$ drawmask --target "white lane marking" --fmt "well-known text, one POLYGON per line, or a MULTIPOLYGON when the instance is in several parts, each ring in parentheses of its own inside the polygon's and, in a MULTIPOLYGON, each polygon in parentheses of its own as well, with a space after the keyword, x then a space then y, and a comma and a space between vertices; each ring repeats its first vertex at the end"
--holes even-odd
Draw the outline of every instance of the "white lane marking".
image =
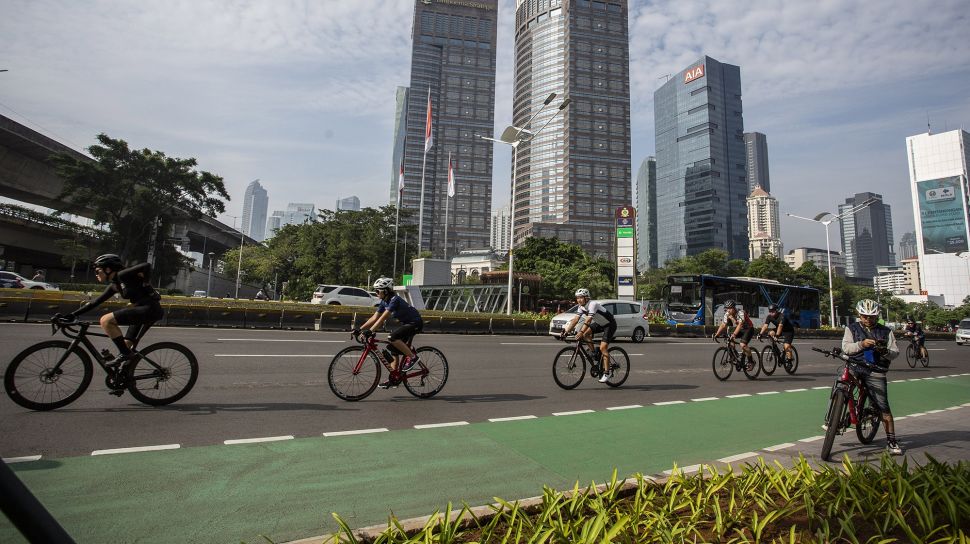
POLYGON ((452 422, 446 422, 442 423, 428 424, 414 425, 414 429, 426 429, 444 427, 448 427, 468 425, 469 423, 465 421, 456 421, 452 422))
POLYGON ((708 342, 664 342, 664 344, 673 345, 709 345, 712 343, 708 342))
POLYGON ((890 380, 889 383, 899 383, 907 381, 908 380, 903 379, 899 379, 897 380, 890 380))
POLYGON ((557 342, 553 341, 551 342, 545 342, 541 343, 537 342, 501 342, 500 345, 519 345, 542 346, 555 346, 559 345, 557 342))
POLYGON ((894 416, 894 421, 899 421, 905 419, 906 419, 910 416, 894 416))
POLYGON ((214 354, 213 357, 249 357, 278 358, 307 358, 332 357, 332 354, 214 354))
POLYGON ((936 410, 932 410, 925 412, 928 414, 932 414, 941 413, 945 410, 937 409, 936 410))
POLYGON ((287 342, 310 343, 345 343, 348 341, 340 340, 317 340, 295 339, 263 339, 233 338, 217 338, 217 341, 233 341, 256 342, 287 342))
POLYGON ((759 456, 754 452, 746 452, 743 453, 718 459, 719 462, 724 463, 730 463, 753 457, 759 456))
POLYGON ((790 392, 790 393, 794 392, 798 392, 807 391, 807 389, 805 388, 796 388, 794 389, 789 389, 785 390, 786 392, 790 392))
POLYGON ((265 437, 241 439, 232 439, 223 441, 225 445, 246 444, 290 440, 294 439, 294 436, 290 435, 283 436, 265 437))
POLYGON ((537 419, 537 416, 533 415, 526 415, 522 416, 518 416, 495 418, 491 418, 487 421, 494 422, 502 422, 523 420, 532 419, 537 419))
POLYGON ((639 404, 636 404, 632 405, 620 406, 612 407, 608 407, 605 409, 611 411, 618 410, 633 409, 638 408, 642 408, 643 406, 639 404))
POLYGON ((700 470, 703 466, 702 464, 696 464, 683 467, 679 467, 675 469, 671 469, 663 471, 664 474, 671 475, 675 473, 679 473, 686 474, 696 472, 700 470))
POLYGON ((177 449, 181 448, 179 444, 165 444, 167 445, 147 446, 141 447, 121 448, 100 450, 96 450, 91 453, 91 456, 124 453, 130 453, 165 450, 177 449))
POLYGON ((634 356, 642 356, 645 354, 639 353, 630 353, 627 355, 634 356))
POLYGON ((727 395, 726 398, 736 398, 749 397, 752 395, 748 394, 734 394, 732 395, 727 395))
POLYGON ((924 416, 927 414, 924 412, 921 412, 917 413, 913 413, 908 415, 908 417, 912 418, 913 417, 919 417, 924 416))
POLYGON ((929 351, 945 351, 948 349, 944 348, 926 348, 928 352, 929 351))
POLYGON ((30 462, 40 460, 42 457, 42 455, 34 455, 32 456, 26 456, 6 458, 2 458, 3 462, 8 464, 26 462, 30 462))
POLYGON ((950 406, 952 407, 948 407, 944 410, 951 411, 960 409, 960 406, 950 406))
POLYGON ((815 386, 817 387, 812 387, 813 390, 819 390, 830 389, 830 386, 815 386))
POLYGON ((363 429, 343 431, 327 432, 321 433, 325 437, 332 437, 354 435, 387 432, 390 430, 386 428, 371 428, 369 429, 363 429))
POLYGON ((826 438, 822 435, 818 435, 820 436, 815 436, 807 438, 801 439, 800 438, 799 442, 807 442, 805 443, 817 441, 826 438))
POLYGON ((565 416, 583 414, 589 413, 593 413, 596 411, 589 409, 572 411, 560 412, 555 412, 551 415, 556 416, 565 416))
POLYGON ((797 444, 791 443, 784 443, 764 448, 762 448, 766 451, 772 452, 777 451, 795 446, 797 444))
POLYGON ((675 401, 670 401, 658 402, 652 403, 656 406, 663 406, 668 405, 681 404, 685 403, 685 401, 679 400, 673 400, 675 401))
POLYGON ((767 391, 765 392, 758 392, 757 395, 769 395, 778 394, 781 392, 775 391, 767 391))
POLYGON ((960 406, 964 407, 970 407, 970 403, 965 403, 960 406))
POLYGON ((718 397, 702 397, 704 398, 699 398, 691 399, 691 401, 696 402, 702 402, 709 401, 718 400, 718 397))

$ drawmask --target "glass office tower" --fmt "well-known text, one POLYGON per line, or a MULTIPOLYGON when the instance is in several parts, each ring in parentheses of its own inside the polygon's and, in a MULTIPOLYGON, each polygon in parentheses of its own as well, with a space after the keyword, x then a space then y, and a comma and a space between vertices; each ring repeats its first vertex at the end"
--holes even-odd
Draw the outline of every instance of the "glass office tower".
POLYGON ((425 158, 425 133, 429 88, 432 113, 431 121, 433 146, 427 153, 425 168, 424 209, 421 250, 430 250, 435 258, 444 256, 446 205, 450 206, 449 214, 448 255, 456 255, 462 249, 488 247, 490 232, 493 144, 478 137, 494 131, 496 35, 498 0, 415 0, 412 39, 411 76, 407 94, 406 135, 404 150, 405 186, 401 207, 413 212, 412 221, 417 225, 421 196, 422 163, 425 158), (450 152, 454 168, 456 197, 447 198, 448 157, 450 152))
POLYGON ((891 207, 883 202, 881 195, 869 192, 856 194, 838 206, 840 215, 870 199, 875 199, 874 203, 840 220, 840 232, 842 240, 842 247, 846 260, 846 272, 848 276, 872 279, 876 274, 876 266, 896 266, 892 226, 891 207))
POLYGON ((656 198, 656 157, 650 156, 641 163, 636 180, 636 202, 637 216, 636 220, 637 242, 637 268, 641 272, 649 268, 658 268, 657 255, 657 211, 655 206, 656 198))
POLYGON ((255 180, 247 186, 244 198, 242 221, 242 232, 257 241, 262 241, 266 238, 265 233, 265 228, 267 220, 268 202, 268 192, 260 185, 259 180, 255 180))
POLYGON ((766 136, 758 132, 751 132, 743 134, 746 153, 746 164, 748 187, 749 193, 754 191, 758 187, 769 193, 771 192, 770 185, 766 136))
POLYGON ((658 263, 662 266, 669 260, 715 248, 727 251, 730 258, 748 259, 747 188, 741 95, 740 68, 705 56, 674 76, 654 93, 657 172, 658 263))
POLYGON ((572 102, 534 139, 520 145, 513 169, 516 195, 513 216, 516 245, 529 236, 552 237, 579 244, 594 255, 610 258, 614 255, 615 232, 614 215, 616 208, 631 204, 630 109, 628 16, 626 0, 517 0, 515 44, 515 87, 513 103, 513 125, 520 127, 540 108, 550 93, 557 93, 557 98, 527 128, 537 130, 556 114, 556 108, 567 96, 572 102))
POLYGON ((399 187, 400 183, 399 179, 406 140, 407 106, 408 94, 409 88, 398 85, 395 98, 395 111, 392 156, 391 179, 389 193, 389 203, 392 205, 397 205, 399 194, 399 187))

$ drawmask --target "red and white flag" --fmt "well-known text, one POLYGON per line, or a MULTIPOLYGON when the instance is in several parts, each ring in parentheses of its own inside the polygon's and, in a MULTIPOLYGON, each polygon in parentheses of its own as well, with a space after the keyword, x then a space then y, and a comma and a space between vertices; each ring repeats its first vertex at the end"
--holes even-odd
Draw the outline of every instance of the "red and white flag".
POLYGON ((449 152, 448 178, 448 184, 447 193, 448 197, 454 197, 455 193, 455 183, 453 167, 451 159, 451 155, 449 152))
POLYGON ((430 88, 429 86, 428 95, 425 136, 425 154, 429 151, 433 145, 432 130, 432 109, 430 88))
POLYGON ((402 154, 402 159, 400 164, 399 177, 399 198, 403 196, 403 192, 405 187, 404 164, 404 158, 402 154))

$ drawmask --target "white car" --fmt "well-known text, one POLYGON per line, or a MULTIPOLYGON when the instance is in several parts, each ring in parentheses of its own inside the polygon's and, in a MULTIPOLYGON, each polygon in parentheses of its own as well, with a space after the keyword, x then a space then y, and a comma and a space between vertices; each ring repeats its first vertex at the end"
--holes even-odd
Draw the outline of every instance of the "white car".
POLYGON ((357 287, 333 285, 319 284, 314 292, 312 296, 311 303, 318 304, 337 305, 360 306, 375 306, 379 304, 379 300, 371 296, 366 290, 357 287))
POLYGON ((962 319, 959 324, 956 331, 956 341, 957 345, 970 344, 970 319, 962 319))
MULTIPOLYGON (((642 342, 647 333, 648 321, 641 309, 640 303, 627 300, 608 299, 596 301, 612 314, 617 324, 616 337, 630 337, 633 342, 637 343, 642 342)), ((553 317, 550 322, 549 335, 559 334, 567 323, 575 316, 578 305, 575 305, 568 310, 553 317)))
POLYGON ((39 281, 33 281, 23 277, 15 273, 7 271, 0 271, 0 279, 12 281, 13 280, 18 280, 23 284, 26 289, 56 290, 60 290, 58 286, 50 283, 39 281))

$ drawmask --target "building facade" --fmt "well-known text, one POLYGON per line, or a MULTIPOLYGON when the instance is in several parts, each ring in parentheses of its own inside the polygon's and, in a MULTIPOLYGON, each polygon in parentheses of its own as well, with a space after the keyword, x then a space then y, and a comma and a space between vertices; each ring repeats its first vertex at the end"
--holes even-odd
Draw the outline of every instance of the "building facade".
POLYGON ((360 200, 357 196, 345 197, 347 198, 338 199, 336 203, 336 210, 360 211, 360 200))
POLYGON ((268 192, 260 185, 259 180, 255 180, 247 186, 244 198, 242 220, 242 232, 245 234, 258 241, 262 241, 266 238, 265 233, 265 226, 267 222, 268 200, 268 192))
POLYGON ((282 223, 284 212, 276 209, 267 220, 265 233, 267 237, 271 237, 275 235, 276 231, 282 227, 283 223, 282 223))
POLYGON ((848 276, 871 279, 875 276, 877 266, 896 266, 890 205, 884 203, 881 195, 869 192, 863 192, 846 199, 844 204, 839 205, 839 216, 872 199, 872 204, 840 219, 840 230, 843 253, 846 259, 846 272, 848 276))
POLYGON ((750 132, 743 135, 745 148, 746 170, 748 189, 749 192, 754 191, 756 187, 760 187, 765 191, 770 193, 770 181, 768 163, 768 157, 766 137, 764 134, 757 132, 750 132))
POLYGON ((510 206, 506 205, 499 209, 492 215, 490 241, 490 247, 497 252, 504 253, 508 252, 510 237, 511 219, 510 206))
POLYGON ((967 249, 970 238, 970 213, 968 177, 968 166, 970 162, 970 134, 962 129, 936 134, 920 134, 906 139, 916 231, 917 253, 921 277, 921 290, 930 295, 942 295, 947 305, 960 305, 965 297, 970 296, 970 254, 967 249))
POLYGON ((655 206, 656 198, 656 157, 650 156, 642 162, 637 174, 635 191, 637 215, 636 220, 637 252, 637 267, 640 272, 653 268, 658 268, 657 255, 657 211, 655 206))
POLYGON ((392 163, 389 196, 389 204, 397 206, 400 194, 400 173, 403 166, 403 157, 407 132, 407 112, 409 88, 404 86, 398 86, 395 98, 395 111, 392 153, 392 163))
POLYGON ((826 250, 817 248, 802 247, 790 250, 784 257, 785 262, 791 267, 796 270, 806 262, 811 262, 817 267, 823 270, 827 270, 829 261, 831 260, 833 275, 846 276, 846 268, 845 257, 840 253, 836 251, 831 251, 829 256, 826 255, 826 250))
POLYGON ((911 258, 904 259, 900 260, 906 277, 905 283, 906 287, 906 292, 916 294, 920 294, 922 290, 920 282, 919 265, 919 260, 916 256, 911 258))
POLYGON ((897 254, 900 261, 917 257, 917 251, 916 232, 907 232, 902 235, 899 242, 899 250, 897 254))
POLYGON ((780 232, 779 209, 777 200, 759 186, 756 186, 747 200, 749 225, 748 229, 749 237, 749 247, 750 259, 754 260, 768 253, 780 259, 783 258, 783 245, 780 238, 780 232))
POLYGON ((628 14, 626 0, 517 0, 515 22, 515 81, 513 103, 513 125, 535 131, 546 127, 532 139, 519 145, 513 170, 515 208, 512 212, 516 244, 531 236, 552 237, 580 245, 592 255, 613 257, 615 236, 614 213, 617 208, 631 204, 630 105, 628 14), (534 119, 531 127, 522 127, 542 106, 552 92, 558 97, 534 119), (560 113, 556 107, 567 97, 572 102, 560 113))
POLYGON ((407 95, 404 165, 405 186, 402 198, 402 208, 412 212, 411 221, 421 227, 420 249, 439 257, 444 255, 446 237, 449 248, 447 254, 454 255, 463 249, 485 247, 489 244, 492 191, 493 145, 478 136, 492 133, 494 125, 496 37, 498 0, 415 0, 412 36, 411 72, 407 95), (445 236, 449 152, 454 168, 456 191, 448 213, 448 237, 445 236), (426 134, 429 101, 431 109, 431 148, 426 152, 426 134), (422 170, 424 182, 422 203, 422 170))
POLYGON ((288 225, 299 225, 316 220, 316 213, 314 204, 310 203, 288 203, 286 211, 278 212, 274 212, 274 217, 278 213, 280 214, 280 224, 278 228, 288 225))
POLYGON ((915 294, 908 290, 908 283, 906 273, 903 266, 878 266, 876 275, 873 278, 873 286, 877 293, 908 294, 915 294))
POLYGON ((657 170, 657 196, 656 203, 658 227, 658 263, 662 265, 671 259, 697 254, 709 249, 723 249, 733 258, 748 259, 747 184, 741 93, 740 68, 705 56, 674 76, 654 93, 657 170))

